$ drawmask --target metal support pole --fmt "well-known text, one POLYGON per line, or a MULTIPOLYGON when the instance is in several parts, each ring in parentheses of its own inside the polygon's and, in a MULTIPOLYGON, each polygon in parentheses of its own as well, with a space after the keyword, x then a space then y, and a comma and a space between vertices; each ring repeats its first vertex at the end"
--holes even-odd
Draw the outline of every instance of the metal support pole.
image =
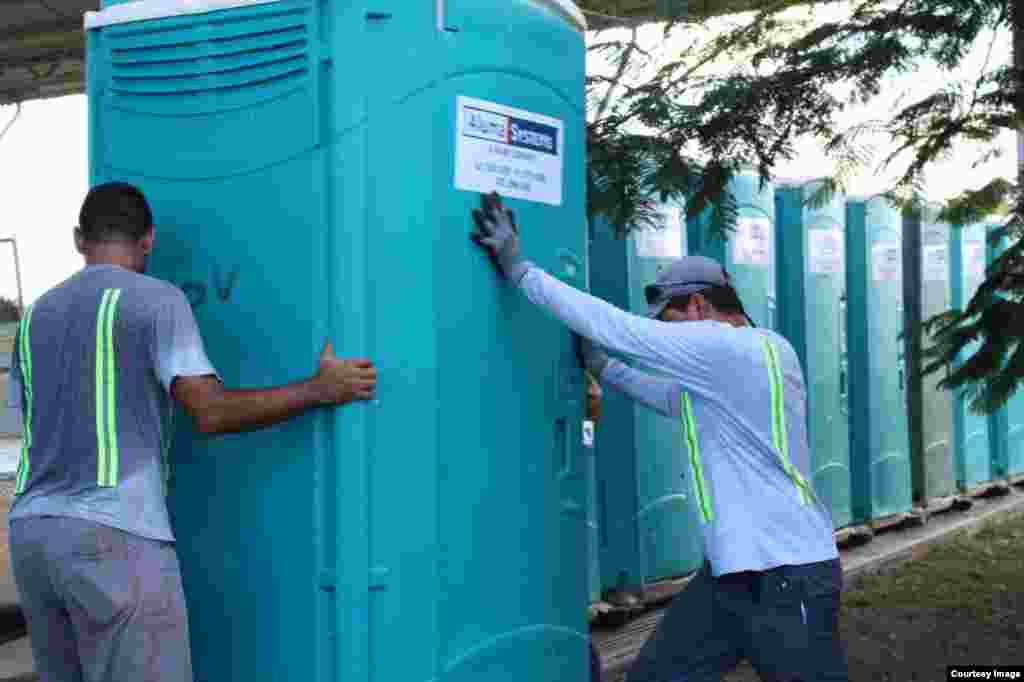
POLYGON ((20 311, 24 314, 24 308, 22 284, 20 273, 20 266, 16 238, 5 238, 0 239, 0 243, 6 242, 11 244, 13 252, 15 268, 15 273, 18 295, 18 303, 20 311))

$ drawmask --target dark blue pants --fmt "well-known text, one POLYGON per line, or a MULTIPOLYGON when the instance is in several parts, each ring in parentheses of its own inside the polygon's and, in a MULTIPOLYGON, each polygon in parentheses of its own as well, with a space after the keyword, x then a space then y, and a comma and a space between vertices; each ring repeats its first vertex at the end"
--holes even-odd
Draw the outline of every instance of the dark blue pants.
POLYGON ((681 594, 675 597, 654 632, 642 648, 627 677, 627 682, 717 682, 744 658, 748 658, 764 682, 849 682, 848 666, 838 630, 842 571, 838 560, 795 566, 784 566, 764 572, 744 572, 712 578, 707 562, 681 594))

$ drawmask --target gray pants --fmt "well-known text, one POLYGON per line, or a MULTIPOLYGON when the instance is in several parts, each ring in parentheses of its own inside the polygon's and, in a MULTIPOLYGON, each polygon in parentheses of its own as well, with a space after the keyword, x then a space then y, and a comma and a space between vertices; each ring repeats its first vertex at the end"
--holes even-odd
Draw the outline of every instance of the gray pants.
POLYGON ((10 532, 11 558, 22 609, 26 618, 36 665, 43 682, 192 682, 192 676, 185 603, 177 556, 173 544, 146 539, 89 521, 60 517, 34 517, 12 520, 10 532))
POLYGON ((707 563, 681 593, 674 598, 656 629, 644 645, 627 676, 628 682, 718 682, 744 658, 748 659, 764 682, 849 682, 847 662, 838 627, 842 578, 842 569, 838 560, 795 566, 784 566, 764 572, 747 572, 712 578, 707 563))

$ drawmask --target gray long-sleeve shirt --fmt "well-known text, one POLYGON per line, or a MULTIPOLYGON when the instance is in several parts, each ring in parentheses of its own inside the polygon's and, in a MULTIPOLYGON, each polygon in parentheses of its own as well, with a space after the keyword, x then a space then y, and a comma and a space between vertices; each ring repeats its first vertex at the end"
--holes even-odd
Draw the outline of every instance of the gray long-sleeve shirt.
POLYGON ((714 575, 823 561, 838 557, 829 512, 813 494, 806 424, 806 389, 797 356, 787 340, 771 331, 709 321, 669 323, 633 315, 557 280, 532 266, 518 283, 531 302, 541 306, 578 333, 604 347, 656 369, 658 375, 635 369, 613 358, 599 380, 664 415, 683 419, 687 453, 693 470, 694 494, 703 524, 705 551, 714 575))

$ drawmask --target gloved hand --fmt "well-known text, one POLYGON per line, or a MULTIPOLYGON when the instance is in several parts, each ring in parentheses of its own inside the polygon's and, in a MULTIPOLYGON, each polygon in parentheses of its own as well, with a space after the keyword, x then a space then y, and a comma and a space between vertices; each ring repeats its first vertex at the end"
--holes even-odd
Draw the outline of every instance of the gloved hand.
POLYGON ((472 240, 486 250, 498 269, 500 274, 517 284, 531 265, 521 258, 518 232, 513 212, 509 209, 504 208, 497 193, 481 195, 481 209, 473 210, 473 216, 477 229, 471 233, 472 240))
POLYGON ((601 349, 593 344, 593 342, 579 334, 573 333, 574 340, 576 347, 578 356, 582 365, 595 379, 600 380, 601 374, 609 360, 609 356, 601 349))

